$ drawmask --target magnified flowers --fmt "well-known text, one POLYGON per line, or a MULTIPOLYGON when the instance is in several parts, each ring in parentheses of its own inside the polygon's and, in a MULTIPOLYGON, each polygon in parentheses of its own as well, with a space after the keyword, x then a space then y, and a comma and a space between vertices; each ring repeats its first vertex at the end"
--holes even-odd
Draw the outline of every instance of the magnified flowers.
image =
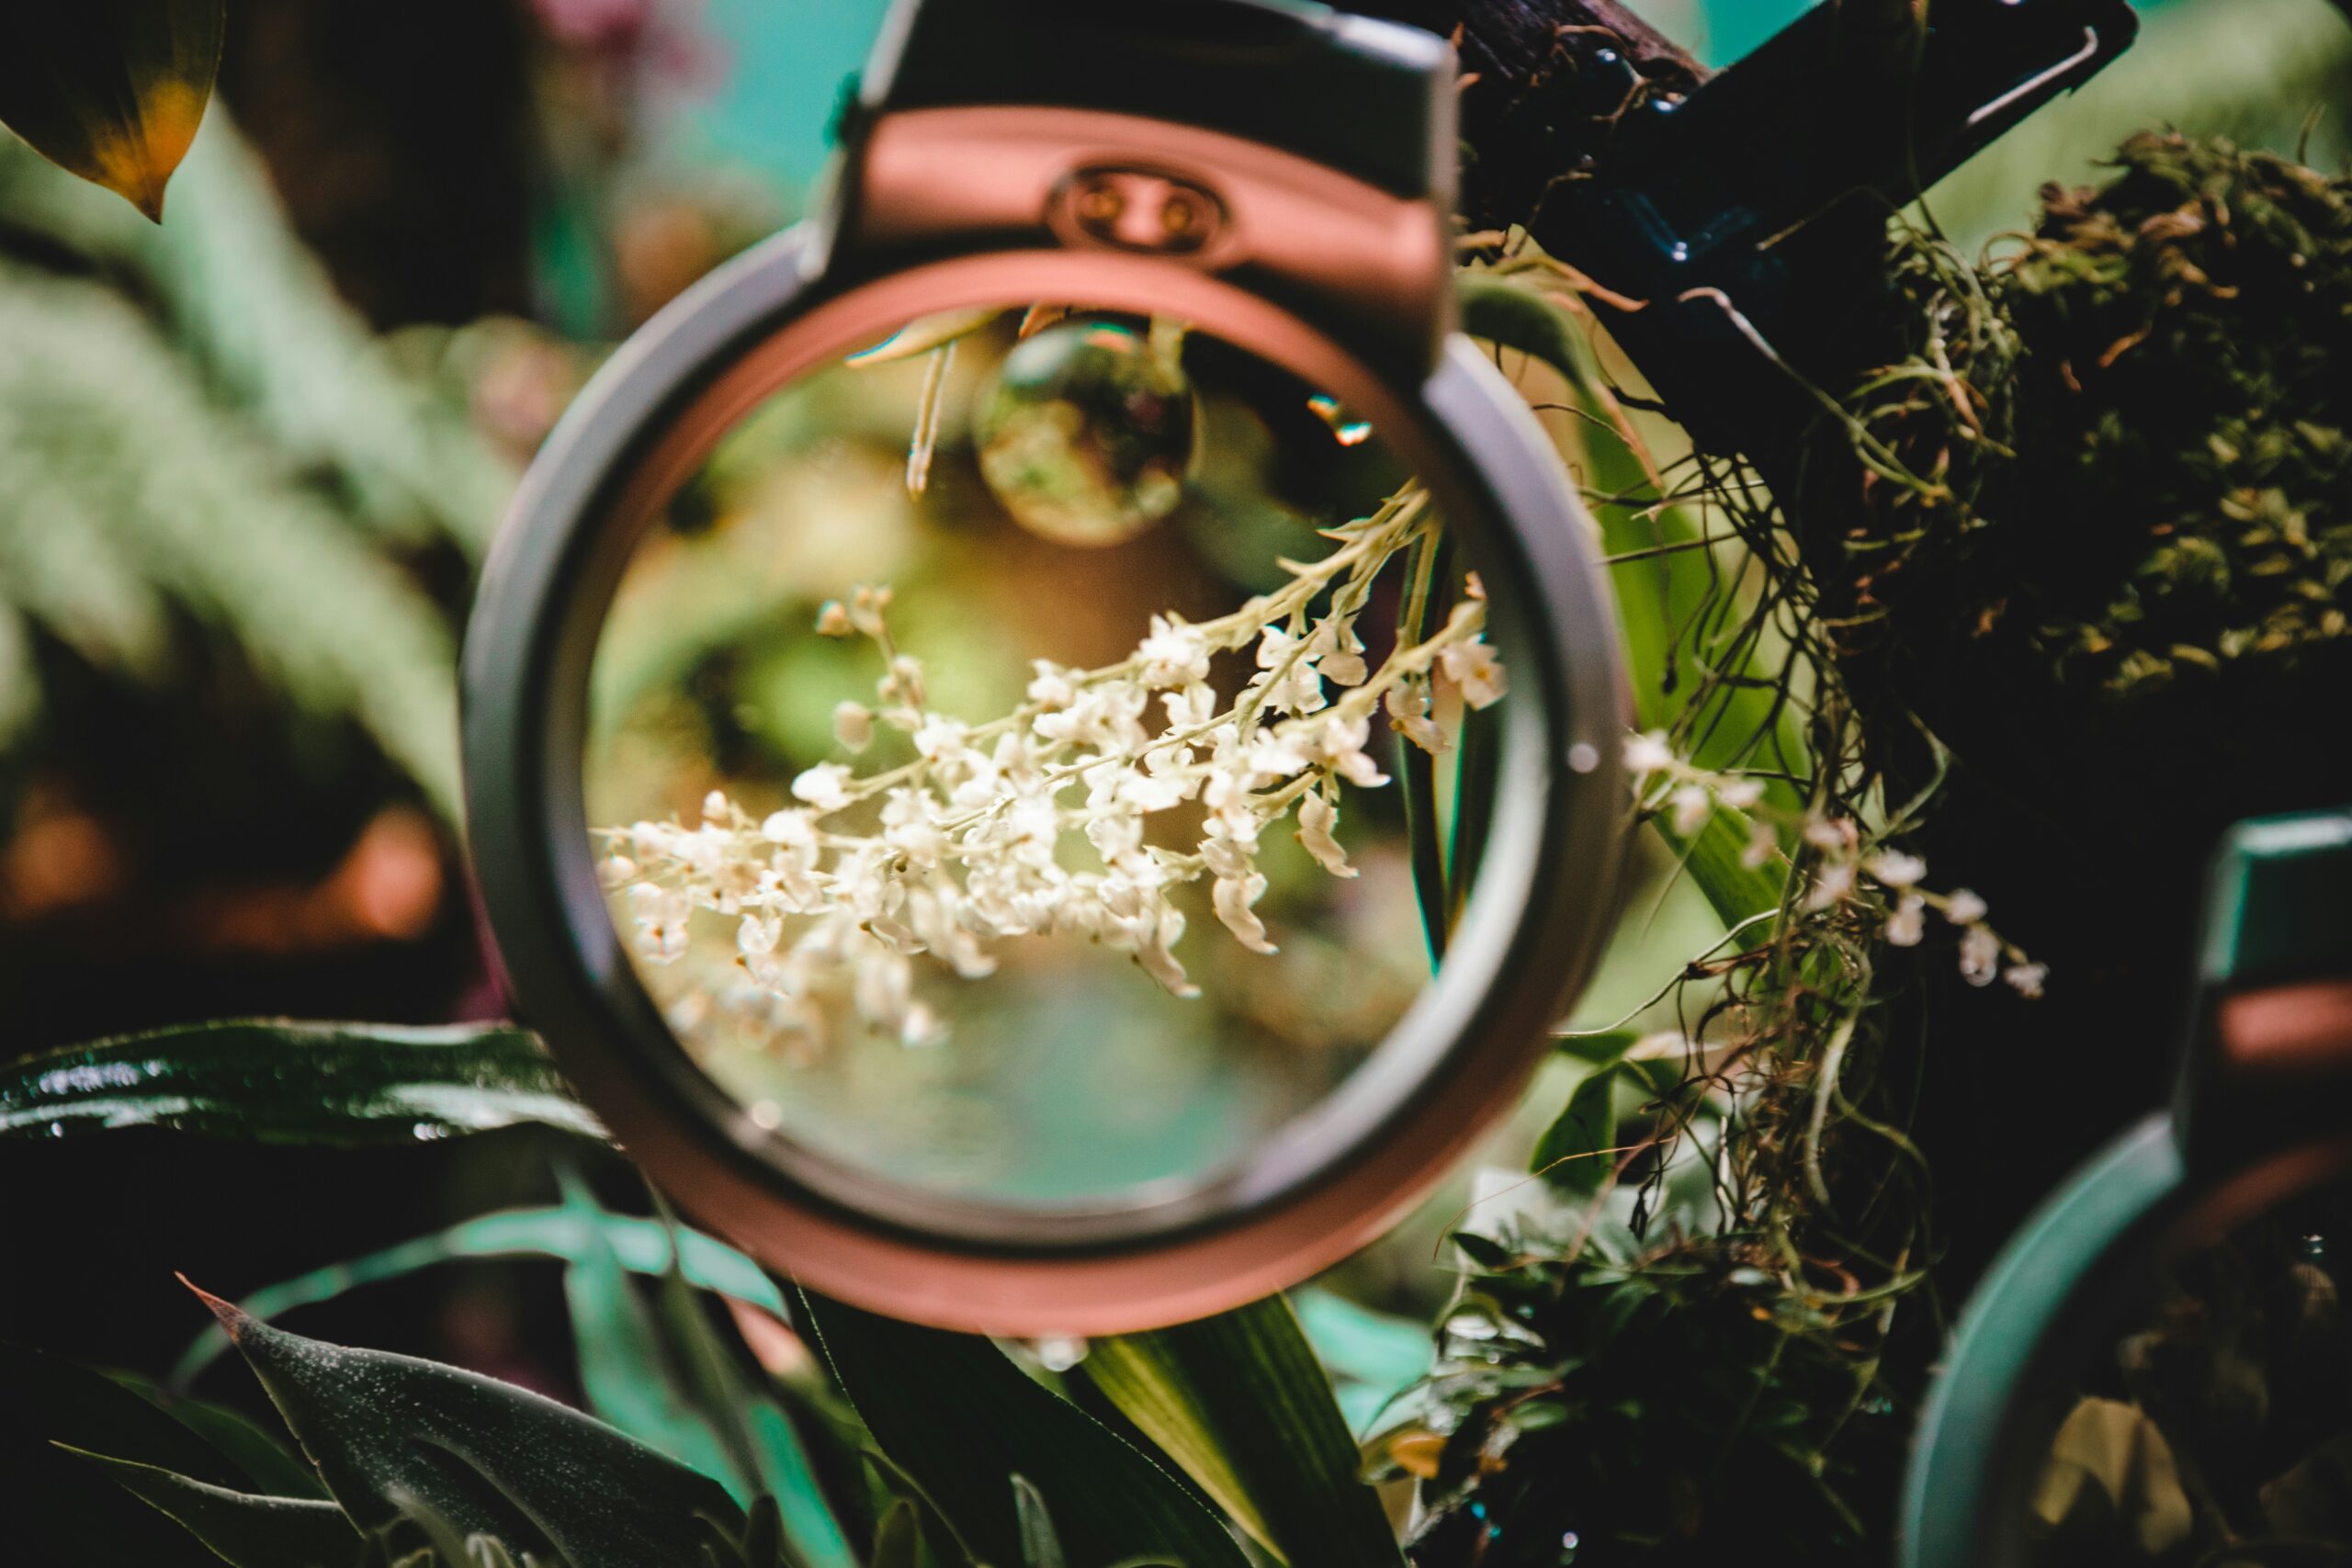
POLYGON ((1357 875, 1338 836, 1345 785, 1376 789, 1390 781, 1374 752, 1375 716, 1432 751, 1445 741, 1430 715, 1438 697, 1483 709, 1504 696, 1507 672, 1483 637, 1487 605, 1475 577, 1431 632, 1398 642, 1374 668, 1356 627, 1383 570, 1403 557, 1418 570, 1405 625, 1425 624, 1434 535, 1424 492, 1409 487, 1366 517, 1323 532, 1337 547, 1316 561, 1283 561, 1286 585, 1212 621, 1154 614, 1128 658, 1091 670, 1038 660, 1017 708, 974 724, 929 706, 923 664, 893 638, 888 587, 865 587, 820 613, 819 632, 865 641, 881 664, 871 705, 845 701, 833 711, 833 736, 857 755, 886 728, 908 738, 912 760, 863 773, 844 761, 819 761, 789 780, 790 805, 763 815, 714 790, 695 824, 646 820, 600 832, 605 883, 625 898, 639 959, 664 965, 684 957, 696 914, 733 920, 743 986, 734 1001, 756 1009, 775 1036, 816 1051, 851 1023, 917 1046, 944 1041, 946 1025, 916 994, 922 968, 976 981, 995 972, 1000 944, 1020 936, 1078 936, 1126 954, 1160 987, 1182 998, 1198 994, 1176 951, 1188 923, 1170 893, 1205 880, 1214 917, 1245 950, 1272 954, 1277 941, 1255 908, 1268 884, 1256 863, 1268 834, 1288 827, 1315 863, 1335 878, 1357 875))

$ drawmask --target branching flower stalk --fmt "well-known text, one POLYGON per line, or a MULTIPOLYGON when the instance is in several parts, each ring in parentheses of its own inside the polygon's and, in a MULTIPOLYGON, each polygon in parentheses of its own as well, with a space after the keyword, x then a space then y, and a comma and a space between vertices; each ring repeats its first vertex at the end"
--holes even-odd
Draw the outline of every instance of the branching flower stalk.
POLYGON ((1484 638, 1487 602, 1474 576, 1440 626, 1369 668, 1356 626, 1381 573, 1403 555, 1424 575, 1435 554, 1426 491, 1410 487, 1365 517, 1323 532, 1339 547, 1316 561, 1283 561, 1289 583, 1206 623, 1158 614, 1128 659, 1087 671, 1037 660, 1021 705, 977 725, 938 712, 928 704, 922 664, 892 637, 888 587, 865 587, 820 613, 820 632, 870 641, 883 666, 873 705, 844 702, 835 712, 835 738, 851 756, 865 751, 879 727, 907 736, 917 755, 907 763, 861 775, 851 761, 820 761, 791 781, 792 806, 758 816, 722 791, 710 792, 698 824, 645 821, 602 831, 604 879, 628 900, 639 957, 659 965, 684 957, 697 911, 733 919, 744 987, 727 1000, 756 1010, 771 1037, 815 1052, 834 1039, 845 1019, 912 1046, 943 1042, 946 1024, 916 993, 916 957, 972 981, 995 972, 999 942, 1022 935, 1076 934, 1125 953, 1177 997, 1199 994, 1175 951, 1187 924, 1170 892, 1206 878, 1216 919, 1250 952, 1276 951, 1255 906, 1268 884, 1255 863, 1264 832, 1288 820, 1306 851, 1334 877, 1356 875, 1336 835, 1343 783, 1369 789, 1389 782, 1368 748, 1376 716, 1427 750, 1445 744, 1430 714, 1437 683, 1480 709, 1503 696, 1506 672, 1484 638), (1250 653, 1256 671, 1227 703, 1210 679, 1217 658, 1250 653), (1148 842, 1183 821, 1188 842, 1148 842))

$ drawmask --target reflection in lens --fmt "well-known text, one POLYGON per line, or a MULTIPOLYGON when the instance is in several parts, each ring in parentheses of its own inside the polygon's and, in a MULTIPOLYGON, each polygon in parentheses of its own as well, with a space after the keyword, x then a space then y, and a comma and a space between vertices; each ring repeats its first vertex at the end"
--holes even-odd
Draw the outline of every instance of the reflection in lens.
POLYGON ((2031 1502, 2027 1529, 2034 1562, 2053 1564, 2199 1563, 2231 1566, 2346 1561, 2352 1556, 2352 1338, 2346 1336, 2338 1285, 2344 1239, 2352 1236, 2352 1190, 2338 1187, 2295 1200, 2188 1258, 2172 1271, 2158 1303, 2102 1337, 2098 1358, 2075 1382, 2031 1502))
POLYGON ((1481 770, 1506 682, 1476 576, 1425 493, 1371 428, 1273 364, 1197 329, 1115 313, 1022 306, 922 321, 777 391, 722 439, 636 547, 594 660, 585 787, 594 846, 627 950, 683 1046, 760 1124, 808 1150, 910 1189, 1011 1206, 1110 1202, 1226 1169, 1358 1069, 1431 982, 1431 943, 1464 889, 1425 897, 1455 835, 1486 808, 1481 770))

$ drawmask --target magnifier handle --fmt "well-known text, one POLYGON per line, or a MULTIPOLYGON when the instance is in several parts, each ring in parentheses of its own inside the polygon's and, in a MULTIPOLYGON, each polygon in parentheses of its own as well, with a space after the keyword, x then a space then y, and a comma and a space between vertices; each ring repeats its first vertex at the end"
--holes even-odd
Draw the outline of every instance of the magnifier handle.
POLYGON ((2185 1148, 2193 1164, 2233 1162, 2304 1142, 2352 1137, 2352 808, 2252 819, 2231 829, 2212 876, 2199 967, 2195 1026, 2177 1112, 2185 1148))
POLYGON ((1174 121, 1269 144, 1329 165, 1398 197, 1436 198, 1450 211, 1456 163, 1453 50, 1442 39, 1418 28, 1277 0, 900 0, 891 12, 863 81, 853 115, 985 104, 1090 109, 1174 121))

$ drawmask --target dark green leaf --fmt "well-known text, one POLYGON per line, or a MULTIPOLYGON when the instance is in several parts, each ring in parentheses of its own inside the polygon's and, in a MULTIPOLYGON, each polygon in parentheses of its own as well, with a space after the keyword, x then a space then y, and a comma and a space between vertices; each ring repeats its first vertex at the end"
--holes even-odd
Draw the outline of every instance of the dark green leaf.
POLYGON ((1503 1271, 1513 1267, 1515 1260, 1510 1250, 1489 1238, 1468 1231, 1456 1231, 1450 1234, 1449 1239, 1478 1268, 1490 1271, 1503 1271))
POLYGON ((174 1393, 128 1374, 114 1372, 107 1375, 189 1429, 238 1467, 254 1488, 265 1495, 325 1500, 328 1495, 313 1471, 288 1450, 282 1439, 235 1411, 174 1393))
POLYGON ((169 1471, 60 1445, 67 1451, 104 1468, 125 1488, 181 1525, 234 1568, 348 1568, 359 1560, 364 1540, 334 1503, 313 1499, 248 1495, 203 1483, 169 1471))
POLYGON ((12 1499, 39 1499, 40 1506, 10 1509, 0 1560, 46 1564, 124 1563, 148 1568, 219 1568, 218 1560, 176 1523, 125 1498, 114 1479, 52 1444, 52 1439, 84 1450, 114 1452, 227 1488, 245 1481, 234 1464, 187 1427, 105 1375, 29 1349, 0 1343, 0 1492, 12 1499))
MULTIPOLYGON (((477 1217, 439 1233, 255 1291, 238 1303, 251 1315, 266 1320, 300 1306, 330 1300, 353 1287, 391 1280, 426 1267, 459 1259, 538 1256, 580 1262, 601 1240, 630 1272, 657 1277, 667 1271, 672 1253, 669 1232, 660 1221, 571 1208, 508 1211, 477 1217)), ((773 1281, 749 1258, 708 1236, 684 1231, 681 1261, 689 1281, 703 1289, 729 1295, 784 1317, 788 1312, 773 1281)), ((187 1385, 230 1342, 216 1324, 198 1336, 172 1371, 173 1383, 187 1385)))
POLYGON ((1539 1140, 1531 1160, 1531 1168, 1557 1191, 1586 1197, 1600 1190, 1615 1168, 1616 1123, 1614 1099, 1623 1063, 1611 1062, 1596 1069, 1577 1085, 1563 1111, 1539 1140))
POLYGON ((104 1041, 17 1063, 0 1071, 0 1138, 46 1136, 140 1126, 159 1126, 249 1141, 345 1145, 411 1142, 536 1122, 601 1138, 603 1128, 571 1096, 534 1035, 511 1026, 398 1027, 389 1025, 245 1021, 205 1024, 104 1041))
MULTIPOLYGON (((657 1307, 668 1348, 689 1398, 730 1455, 781 1507, 786 1536, 813 1568, 856 1568, 848 1541, 826 1501, 806 1448, 793 1424, 773 1397, 749 1384, 730 1349, 718 1339, 684 1273, 673 1267, 662 1276, 657 1307)), ((684 1234, 670 1220, 673 1238, 684 1234)), ((673 1247, 673 1258, 684 1251, 682 1242, 673 1247)))
MULTIPOLYGON (((755 1495, 748 1466, 739 1464, 679 1384, 673 1351, 603 1231, 591 1223, 582 1225, 587 1244, 565 1273, 564 1283, 582 1393, 592 1412, 618 1429, 726 1485, 740 1503, 755 1495)), ((577 1176, 565 1170, 561 1175, 566 1209, 582 1217, 602 1212, 577 1176)))
POLYGON ((0 118, 42 154, 76 175, 119 192, 152 219, 161 221, 166 184, 192 142, 211 93, 220 57, 226 0, 0 0, 0 118))
POLYGON ((1065 1568, 1064 1553, 1044 1498, 1025 1477, 1016 1474, 1011 1477, 1024 1568, 1065 1568))
POLYGON ((1227 1529, 1174 1477, 1085 1413, 1034 1382, 987 1340, 898 1323, 803 1292, 804 1321, 813 1325, 844 1390, 888 1456, 910 1475, 980 1561, 1006 1565, 1023 1560, 1010 1477, 1024 1475, 1052 1502, 1061 1542, 1071 1559, 1081 1563, 1108 1562, 1140 1555, 1160 1554, 1194 1568, 1244 1568, 1245 1559, 1227 1529))
POLYGON ((877 1526, 870 1568, 917 1568, 921 1537, 915 1505, 910 1500, 899 1499, 886 1511, 877 1526))
POLYGON ((1602 383, 1589 344, 1574 314, 1530 278, 1467 269, 1456 275, 1456 290, 1464 333, 1525 353, 1552 366, 1579 392, 1589 392, 1602 383))
POLYGON ((1164 1330, 1101 1339, 1092 1345, 1082 1369, 1121 1411, 1244 1528, 1293 1568, 1362 1568, 1403 1561, 1376 1495, 1360 1478, 1358 1450, 1323 1369, 1287 1302, 1277 1296, 1226 1314, 1164 1330))
POLYGON ((664 1568, 695 1560, 697 1514, 740 1529, 742 1515, 720 1485, 594 1419, 533 1393, 468 1371, 403 1356, 339 1348, 286 1333, 206 1295, 340 1504, 362 1526, 381 1527, 402 1513, 402 1498, 427 1506, 461 1532, 492 1536, 523 1551, 550 1548, 574 1568, 664 1568))

